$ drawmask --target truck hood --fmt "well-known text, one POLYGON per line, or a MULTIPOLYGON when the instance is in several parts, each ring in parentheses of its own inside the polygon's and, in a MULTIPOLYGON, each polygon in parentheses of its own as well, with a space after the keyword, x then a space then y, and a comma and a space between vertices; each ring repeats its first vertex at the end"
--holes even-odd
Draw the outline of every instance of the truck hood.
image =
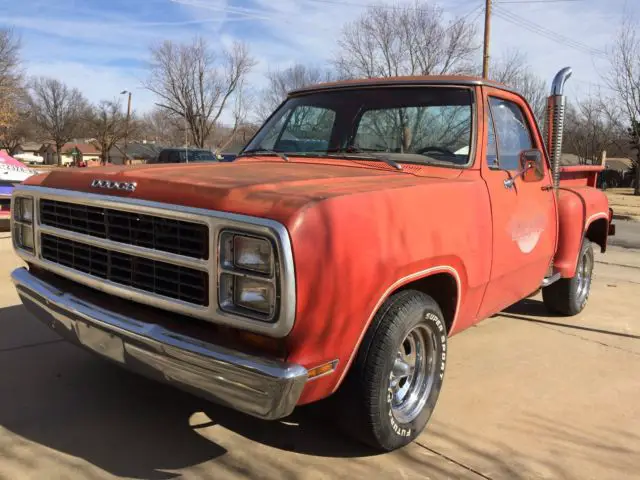
POLYGON ((378 162, 369 162, 368 166, 352 162, 320 163, 293 161, 285 163, 279 160, 260 159, 245 159, 231 163, 204 163, 160 165, 133 167, 112 167, 60 170, 28 179, 25 184, 161 202, 269 218, 285 223, 294 214, 307 205, 333 197, 373 191, 405 187, 431 181, 438 182, 460 175, 460 170, 433 168, 431 172, 424 172, 427 167, 419 166, 410 173, 409 168, 404 172, 395 171, 378 162), (135 191, 130 192, 92 187, 92 183, 95 179, 122 182, 133 182, 137 183, 135 191))

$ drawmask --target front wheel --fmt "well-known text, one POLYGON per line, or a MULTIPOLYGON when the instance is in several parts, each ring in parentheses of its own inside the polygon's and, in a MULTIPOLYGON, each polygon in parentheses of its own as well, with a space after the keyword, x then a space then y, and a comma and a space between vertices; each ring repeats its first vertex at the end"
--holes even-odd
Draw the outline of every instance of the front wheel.
POLYGON ((593 269, 595 263, 593 250, 591 242, 585 238, 582 245, 578 262, 575 276, 571 278, 562 279, 542 289, 543 302, 548 309, 552 312, 570 316, 577 315, 585 308, 591 289, 593 269))
POLYGON ((406 290, 395 295, 385 302, 377 314, 365 336, 354 363, 341 390, 341 409, 344 416, 343 426, 355 437, 378 450, 391 451, 410 443, 424 430, 434 409, 443 382, 446 360, 447 333, 442 313, 437 303, 429 296, 418 291, 406 290))

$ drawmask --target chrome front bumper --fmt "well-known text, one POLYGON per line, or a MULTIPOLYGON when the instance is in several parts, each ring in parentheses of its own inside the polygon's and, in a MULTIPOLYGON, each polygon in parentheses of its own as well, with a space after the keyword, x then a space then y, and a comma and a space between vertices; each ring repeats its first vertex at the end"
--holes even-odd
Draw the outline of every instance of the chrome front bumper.
POLYGON ((292 412, 301 394, 307 379, 307 370, 301 366, 248 355, 172 332, 158 325, 147 323, 106 310, 60 290, 34 276, 24 267, 12 272, 12 280, 27 310, 66 339, 138 373, 170 384, 215 402, 263 419, 273 420, 287 416, 292 412))

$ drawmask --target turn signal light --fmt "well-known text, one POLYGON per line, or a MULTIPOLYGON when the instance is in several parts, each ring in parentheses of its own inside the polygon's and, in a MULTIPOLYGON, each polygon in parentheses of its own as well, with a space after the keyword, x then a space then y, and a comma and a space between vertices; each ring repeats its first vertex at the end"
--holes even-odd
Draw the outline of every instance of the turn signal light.
POLYGON ((338 364, 338 360, 335 360, 308 370, 308 380, 332 373, 336 368, 338 364))

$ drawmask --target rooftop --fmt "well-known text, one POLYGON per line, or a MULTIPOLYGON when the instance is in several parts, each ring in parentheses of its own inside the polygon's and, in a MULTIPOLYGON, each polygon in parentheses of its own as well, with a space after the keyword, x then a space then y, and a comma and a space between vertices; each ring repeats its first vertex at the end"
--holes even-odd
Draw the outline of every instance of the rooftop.
POLYGON ((84 155, 99 155, 100 153, 98 149, 94 145, 90 144, 82 143, 68 143, 63 146, 62 151, 63 153, 74 149, 75 148, 84 155))
POLYGON ((450 76, 406 76, 382 78, 372 78, 336 81, 317 84, 290 91, 288 96, 293 96, 312 92, 321 91, 362 87, 383 86, 401 86, 424 85, 443 85, 466 86, 475 86, 484 85, 512 92, 513 90, 505 85, 494 81, 472 76, 448 75, 450 76))

